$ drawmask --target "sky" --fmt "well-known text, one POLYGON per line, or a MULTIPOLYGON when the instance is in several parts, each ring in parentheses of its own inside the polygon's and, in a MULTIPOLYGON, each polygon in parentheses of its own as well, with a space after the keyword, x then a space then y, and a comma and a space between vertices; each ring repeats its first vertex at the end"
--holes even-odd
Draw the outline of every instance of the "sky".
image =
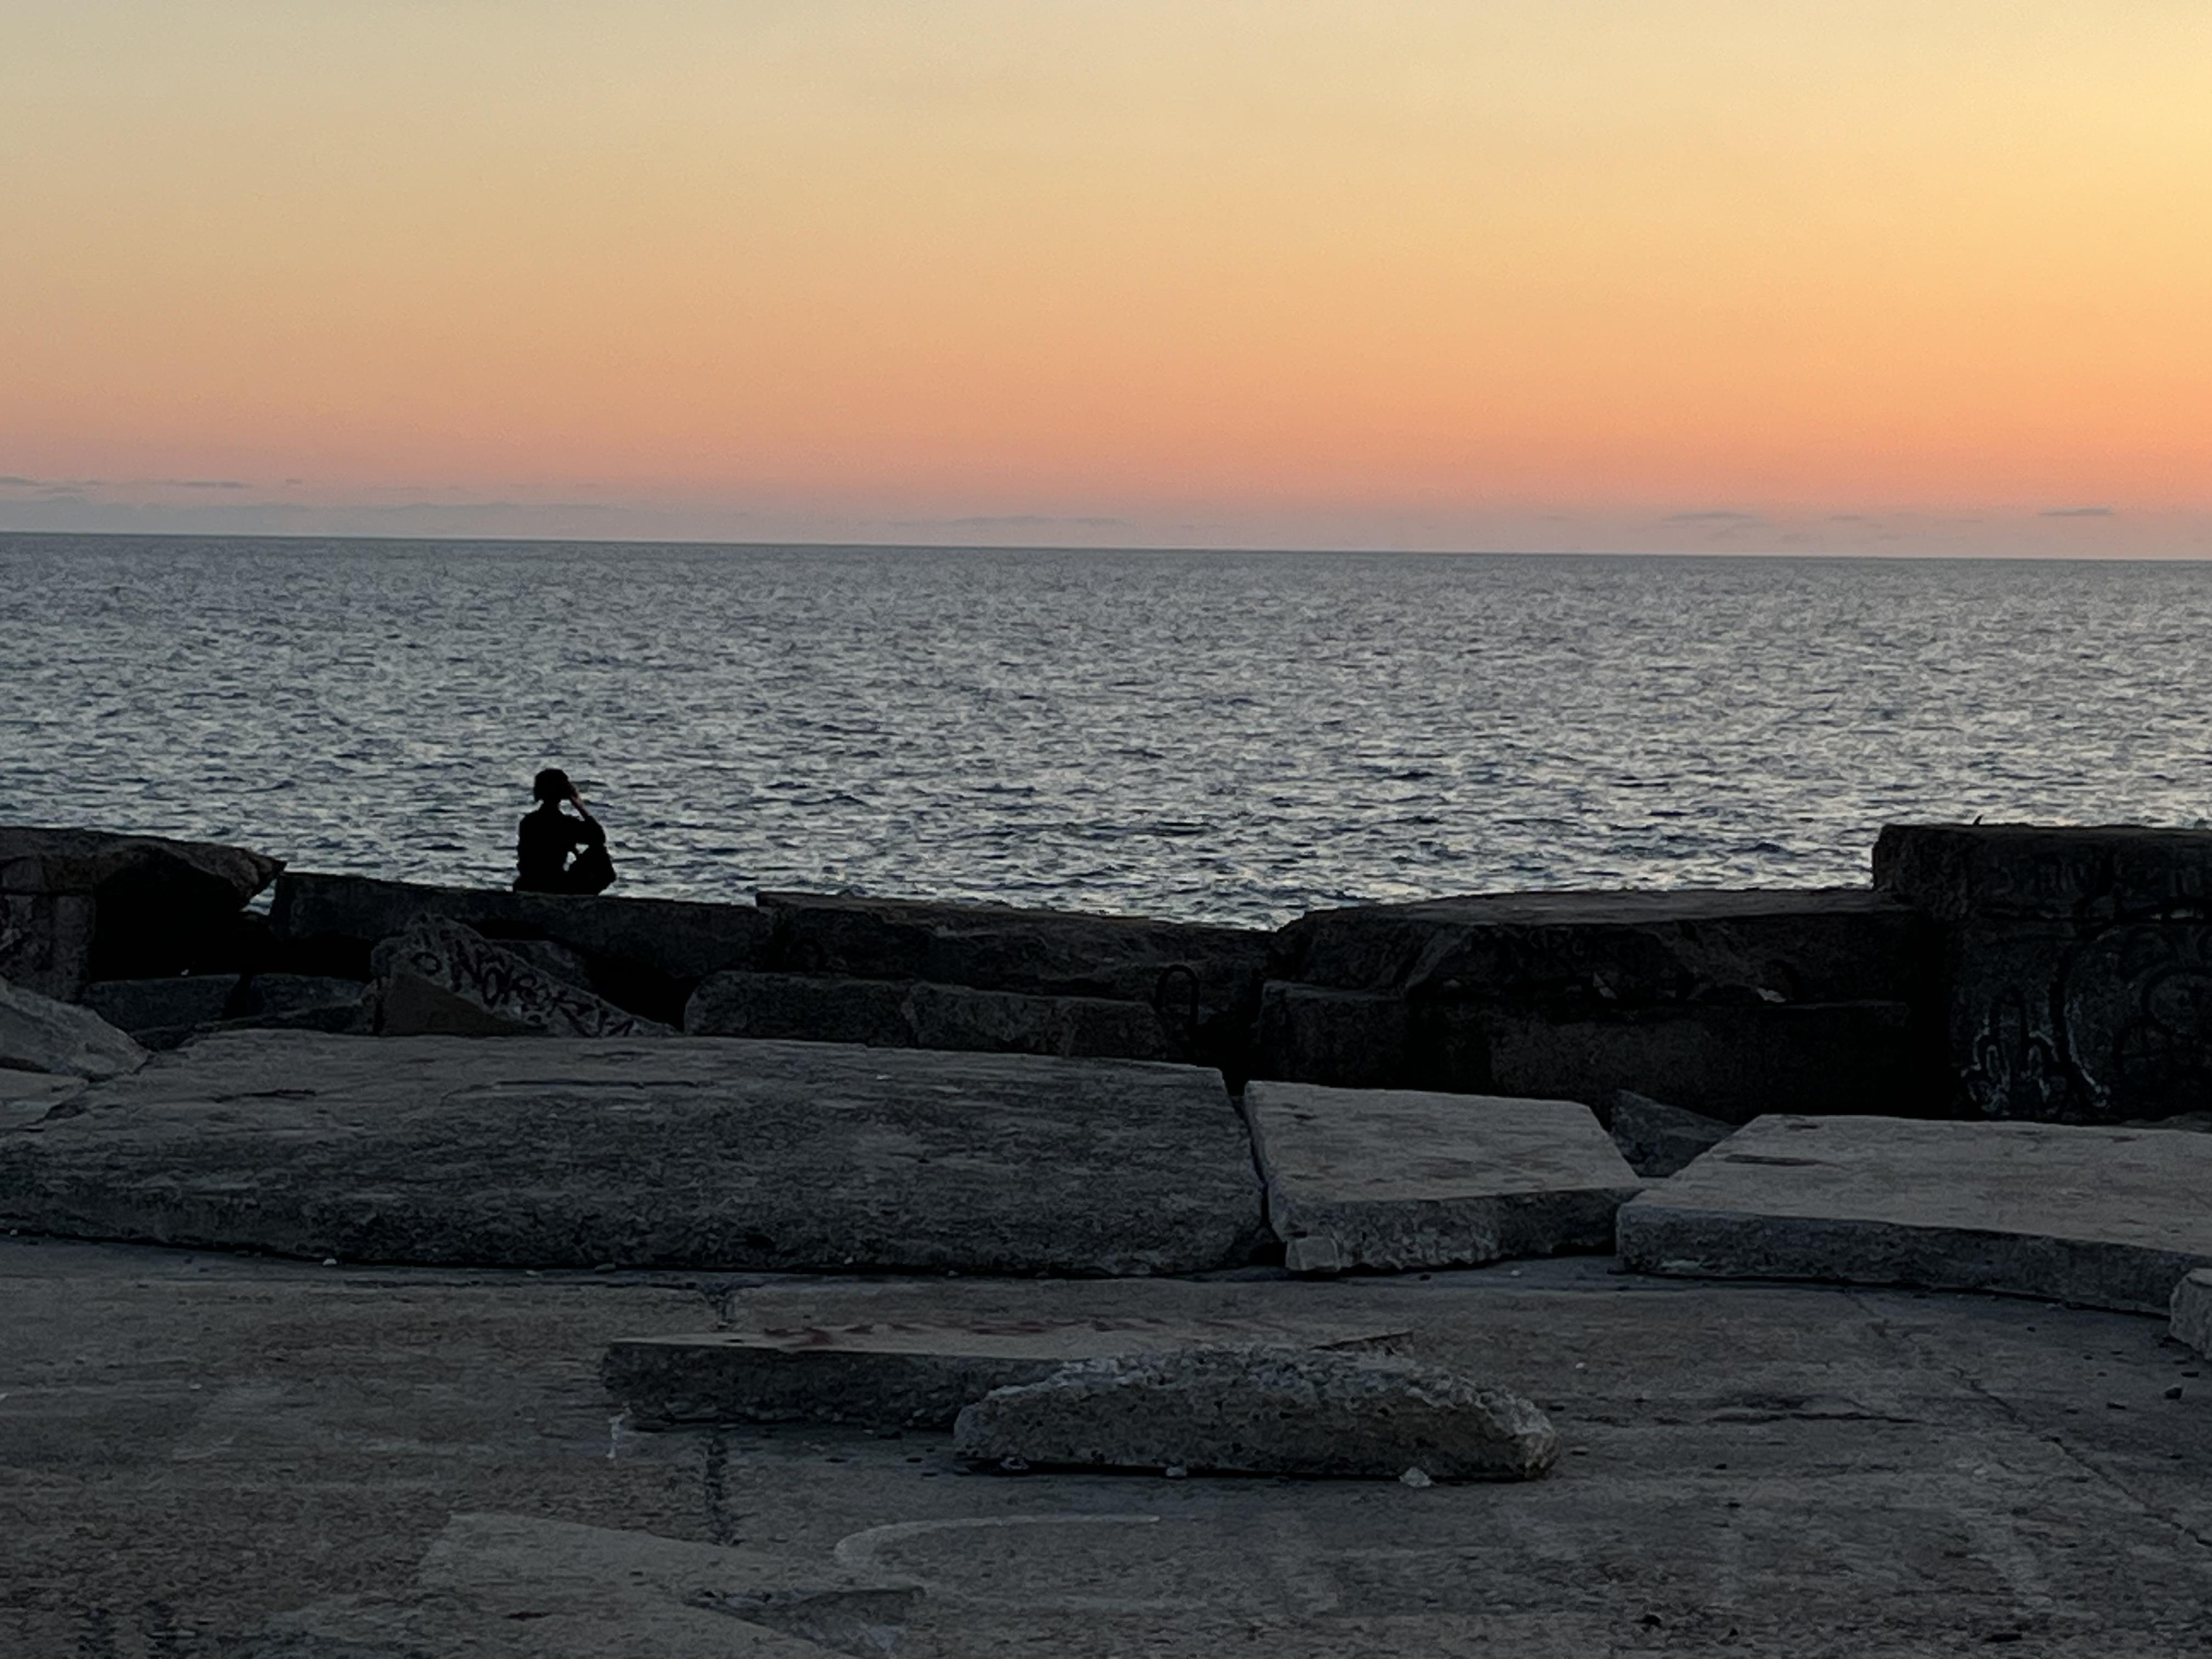
POLYGON ((0 0, 0 528, 953 543, 2212 556, 2212 8, 2197 0, 0 0))

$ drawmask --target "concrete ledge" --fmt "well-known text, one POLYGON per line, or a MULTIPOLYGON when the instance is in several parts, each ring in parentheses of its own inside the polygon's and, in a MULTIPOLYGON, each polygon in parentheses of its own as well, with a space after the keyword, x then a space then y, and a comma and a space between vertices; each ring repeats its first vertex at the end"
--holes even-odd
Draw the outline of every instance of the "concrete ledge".
POLYGON ((2182 1132, 1863 1118, 1761 1117, 1684 1170, 1623 1207, 1619 1217, 1620 1252, 1629 1267, 1649 1273, 1732 1278, 1804 1279, 2003 1292, 2138 1312, 2166 1312, 2177 1280, 2212 1261, 2212 1215, 2203 1198, 2212 1187, 2212 1138, 2182 1132))

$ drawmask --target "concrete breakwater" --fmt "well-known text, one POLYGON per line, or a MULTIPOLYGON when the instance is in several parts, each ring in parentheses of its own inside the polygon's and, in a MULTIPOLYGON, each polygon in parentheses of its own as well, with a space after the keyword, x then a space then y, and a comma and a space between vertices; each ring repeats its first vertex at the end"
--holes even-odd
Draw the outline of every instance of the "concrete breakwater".
POLYGON ((110 1654, 121 1628, 168 1652, 181 1618, 222 1653, 1193 1652, 1264 1626, 1282 1653, 1342 1653, 1366 1635, 1571 1629, 1549 1651, 1639 1650, 1679 1633, 1767 1650, 1933 1651, 1959 1631, 2088 1632, 2082 1651, 2179 1652, 2202 1626, 2195 1523, 2212 1456, 2198 1355, 2212 1340, 2212 1137, 2180 1126, 2204 1042, 2193 837, 1971 829, 1892 831, 1871 887, 1846 892, 1504 895, 1320 913, 1274 933, 977 906, 778 895, 733 905, 529 896, 282 872, 252 854, 84 832, 0 832, 0 1313, 16 1582, 43 1589, 0 1601, 0 1648, 110 1654))
POLYGON ((152 1048, 240 1024, 385 1033, 602 1029, 541 1023, 513 1004, 597 999, 610 1012, 696 1035, 1182 1062, 1218 1068, 1237 1090, 1248 1079, 1581 1100, 1603 1112, 1623 1090, 1734 1124, 1769 1111, 2126 1123, 2203 1109, 2212 1075, 2212 833, 2131 829, 1896 825, 1882 832, 1866 889, 1495 894, 1315 912, 1273 933, 1136 918, 911 900, 771 893, 730 904, 443 888, 295 871, 242 849, 88 831, 0 828, 0 979, 91 1008, 152 1048), (397 995, 375 952, 425 919, 459 924, 489 942, 482 958, 446 963, 440 996, 397 995), (245 908, 273 879, 274 907, 265 918, 245 908))

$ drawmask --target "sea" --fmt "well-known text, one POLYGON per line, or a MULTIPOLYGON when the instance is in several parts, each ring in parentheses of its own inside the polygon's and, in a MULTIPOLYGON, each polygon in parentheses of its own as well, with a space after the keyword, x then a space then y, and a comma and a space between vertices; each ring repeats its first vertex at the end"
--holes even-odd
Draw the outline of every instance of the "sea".
POLYGON ((785 546, 19 535, 0 536, 0 823, 76 825, 242 842, 304 868, 457 884, 505 884, 535 771, 565 767, 606 828, 624 894, 730 902, 766 889, 983 900, 1271 927, 1316 908, 1522 889, 1859 885, 1883 823, 1969 820, 2204 826, 2212 810, 2212 564, 785 546))

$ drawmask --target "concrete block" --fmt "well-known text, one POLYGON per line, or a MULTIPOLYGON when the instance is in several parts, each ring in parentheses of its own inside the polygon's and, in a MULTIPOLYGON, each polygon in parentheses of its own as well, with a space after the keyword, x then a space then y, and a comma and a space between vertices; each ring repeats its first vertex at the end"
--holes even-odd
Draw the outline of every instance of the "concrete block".
POLYGON ((175 973, 199 965, 210 951, 228 948, 240 908, 282 871, 282 861, 236 847, 79 830, 0 826, 0 894, 76 902, 8 906, 6 927, 15 943, 0 937, 0 974, 43 955, 51 994, 73 997, 88 980, 144 977, 175 973), (78 938, 88 925, 91 935, 80 960, 78 938))
POLYGON ((1255 1346, 1195 1348, 1076 1362, 1042 1381, 998 1389, 961 1411, 955 1425, 956 1450, 974 1461, 1219 1473, 1396 1479, 1417 1469, 1430 1480, 1531 1479, 1547 1470, 1558 1454, 1557 1433, 1534 1403, 1445 1370, 1395 1357, 1255 1346))
MULTIPOLYGON (((242 981, 237 974, 203 974, 145 979, 94 981, 84 988, 82 1002, 111 1024, 145 1041, 145 1034, 188 1031, 224 1019, 242 981)), ((175 1042, 155 1041, 149 1047, 171 1047, 175 1042)))
POLYGON ((1941 921, 2002 917, 2101 922, 2175 915, 2212 915, 2212 831, 2131 826, 2069 827, 1993 824, 1887 825, 1880 834, 1873 855, 1874 884, 1882 892, 1903 899, 1941 921))
POLYGON ((822 975, 732 970, 714 974, 702 981, 686 1005, 684 1029, 691 1035, 769 1040, 841 1042, 885 1048, 915 1047, 906 1010, 908 985, 899 982, 822 975))
POLYGON ((0 977, 25 989, 62 1000, 77 1000, 90 978, 97 906, 90 895, 0 891, 0 977))
POLYGON ((911 987, 906 1000, 906 1017, 916 1047, 1085 1057, 1105 1056, 1154 1060, 1181 1059, 1157 1012, 1149 1004, 1098 997, 1036 995, 921 982, 911 987))
POLYGON ((77 1115, 0 1137, 0 1218, 50 1232, 363 1261, 589 1267, 598 1265, 1109 1274, 1202 1272, 1249 1261, 1263 1232, 1247 1135, 1217 1073, 1163 1065, 680 1037, 492 1042, 453 1037, 375 1038, 233 1031, 208 1037, 79 1097, 77 1115))
POLYGON ((1636 1006, 1726 997, 1817 1002, 1912 1000, 1932 945, 1924 921, 1899 898, 1859 890, 1694 890, 1498 894, 1312 913, 1281 930, 1269 976, 1341 989, 1404 992, 1437 996, 1636 1006))
POLYGON ((1612 1247, 1614 1212, 1641 1185, 1588 1108, 1571 1102, 1494 1098, 1400 1091, 1351 1091, 1276 1082, 1254 1082, 1245 1092, 1245 1110, 1267 1188, 1269 1217, 1292 1270, 1330 1272, 1361 1268, 1395 1271, 1480 1263, 1510 1256, 1612 1247))
POLYGON ((1735 1126, 1656 1102, 1632 1091, 1620 1091, 1612 1097, 1607 1130, 1632 1168, 1646 1181, 1670 1176, 1729 1137, 1735 1126))
POLYGON ((342 876, 289 872, 278 880, 270 920, 276 940, 322 961, 326 969, 367 978, 369 949, 426 915, 458 922, 494 940, 548 939, 577 952, 590 963, 592 990, 631 1012, 670 1025, 680 1022, 684 1001, 701 978, 723 969, 761 968, 770 931, 769 919, 752 905, 438 887, 342 876))
POLYGON ((2212 1270, 2201 1269, 2190 1273, 2177 1285, 2169 1303, 2170 1334, 2173 1340, 2206 1357, 2212 1358, 2212 1270))
POLYGON ((457 923, 424 919, 404 934, 377 945, 370 963, 376 977, 376 1028, 379 1035, 548 1036, 574 1037, 646 1037, 673 1035, 670 1029, 637 1017, 550 973, 526 957, 495 945, 457 923))
POLYGON ((2203 1197, 2212 1187, 2212 1138, 2178 1131, 1778 1115, 1758 1119, 1724 1145, 1623 1207, 1617 1220, 1622 1259, 1640 1272, 1719 1277, 1801 1279, 2002 1292, 2138 1312, 2166 1312, 2177 1280, 2212 1261, 2212 1214, 2203 1197))
POLYGON ((1154 1007, 1178 1054, 1240 1072, 1273 935, 1256 930, 1085 913, 1026 909, 995 905, 763 892, 758 902, 775 920, 772 965, 781 970, 1018 993, 1030 996, 1097 998, 1154 1007))
POLYGON ((1340 990, 1271 980, 1262 988, 1252 1061, 1254 1074, 1261 1078, 1349 1087, 1382 1087, 1413 1081, 1413 1028, 1408 1002, 1398 993, 1340 990))
POLYGON ((1036 996, 969 988, 792 974, 732 972, 713 975, 701 984, 686 1007, 685 1030, 692 1034, 787 1040, 854 1042, 875 1046, 1165 1060, 1177 1058, 1157 1014, 1148 1005, 1094 998, 1036 996))
MULTIPOLYGON (((1310 1346, 1358 1344, 1403 1334, 1384 1321, 1328 1315, 1231 1315, 1196 1297, 1171 1297, 1168 1305, 1117 1306, 1087 1286, 1074 1301, 1047 1286, 1023 1287, 1019 1311, 962 1308, 962 1294, 935 1294, 926 1310, 896 1307, 884 1316, 864 1301, 833 1310, 827 1318, 778 1318, 775 1304, 757 1311, 738 1304, 736 1328, 625 1338, 611 1344, 602 1363, 602 1382, 640 1428, 711 1422, 841 1421, 875 1427, 949 1428, 962 1407, 998 1388, 1042 1380, 1075 1360, 1254 1341, 1310 1346)), ((858 1287, 838 1301, 868 1296, 858 1287)))
POLYGON ((1457 1060, 1423 1079, 1432 1085, 1500 1094, 1597 1102, 1624 1090, 1662 1098, 1705 1115, 1737 1124, 1778 1109, 1820 1115, 1869 1111, 1914 1115, 1933 1107, 1935 1067, 1907 1005, 1896 1002, 1804 1005, 1691 1005, 1577 1016, 1551 1011, 1477 1006, 1434 1013, 1436 1023, 1461 1025, 1456 1041, 1438 1040, 1433 1052, 1457 1060))
POLYGON ((128 1074, 146 1063, 149 1056, 142 1047, 87 1008, 47 998, 0 980, 0 1069, 101 1079, 128 1074))

